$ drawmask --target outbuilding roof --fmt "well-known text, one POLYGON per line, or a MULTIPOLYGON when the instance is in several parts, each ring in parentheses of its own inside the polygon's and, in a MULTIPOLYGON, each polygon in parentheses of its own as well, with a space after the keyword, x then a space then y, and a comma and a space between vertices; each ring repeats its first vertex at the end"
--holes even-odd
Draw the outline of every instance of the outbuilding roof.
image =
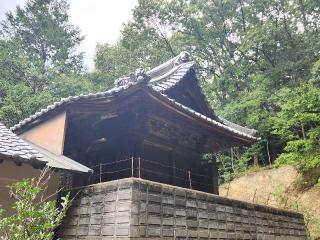
POLYGON ((47 166, 53 168, 66 170, 78 172, 92 172, 91 169, 68 158, 62 155, 57 155, 36 145, 35 145, 20 138, 1 123, 0 124, 0 160, 8 160, 13 161, 18 164, 25 163, 29 164, 35 167, 42 167, 47 166))
POLYGON ((31 147, 41 153, 44 157, 48 161, 46 165, 51 168, 69 170, 67 171, 86 173, 91 173, 94 171, 93 170, 69 158, 63 155, 58 155, 48 150, 34 144, 30 142, 28 142, 31 147))
POLYGON ((46 165, 47 161, 42 154, 40 154, 37 150, 33 149, 30 145, 20 138, 1 123, 0 124, 0 160, 11 160, 17 163, 27 163, 31 164, 35 166, 46 165))

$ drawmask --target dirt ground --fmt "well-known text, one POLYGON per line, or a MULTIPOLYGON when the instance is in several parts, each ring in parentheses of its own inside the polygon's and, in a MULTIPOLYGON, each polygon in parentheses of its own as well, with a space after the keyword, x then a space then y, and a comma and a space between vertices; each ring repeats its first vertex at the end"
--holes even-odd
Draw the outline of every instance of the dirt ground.
MULTIPOLYGON (((263 170, 247 174, 234 180, 229 183, 221 185, 219 189, 221 196, 225 196, 231 198, 277 207, 278 205, 277 198, 273 196, 275 192, 279 191, 281 189, 290 188, 298 175, 295 169, 291 166, 285 166, 283 167, 263 170)), ((289 199, 298 198, 303 203, 304 207, 312 211, 320 217, 320 187, 314 187, 303 192, 288 192, 289 199)))

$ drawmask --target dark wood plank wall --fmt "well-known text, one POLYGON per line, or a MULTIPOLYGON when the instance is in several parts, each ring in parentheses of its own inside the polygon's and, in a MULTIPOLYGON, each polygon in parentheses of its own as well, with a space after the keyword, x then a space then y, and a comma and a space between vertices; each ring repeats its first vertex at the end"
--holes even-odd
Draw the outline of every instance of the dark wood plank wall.
MULTIPOLYGON (((190 121, 180 117, 174 112, 170 111, 160 104, 152 99, 142 91, 138 91, 133 96, 118 100, 116 104, 106 103, 104 107, 100 103, 80 105, 68 112, 68 125, 64 153, 68 156, 89 167, 93 167, 101 163, 107 163, 132 157, 142 157, 142 159, 160 163, 168 167, 163 169, 151 163, 143 162, 146 171, 142 172, 142 177, 152 180, 185 187, 189 187, 188 175, 175 170, 173 167, 192 171, 191 173, 204 175, 211 177, 211 173, 201 160, 201 155, 204 150, 204 146, 208 141, 208 137, 205 129, 201 129, 190 121), (160 169, 163 174, 152 174, 152 171, 157 173, 160 169)), ((129 176, 130 172, 124 172, 113 175, 103 176, 101 178, 96 175, 90 179, 91 183, 94 182, 117 179, 129 176)), ((211 192, 213 188, 211 179, 203 179, 199 178, 197 181, 205 181, 206 187, 194 183, 192 187, 196 189, 211 192)), ((103 171, 113 172, 121 168, 131 167, 128 165, 119 165, 103 167, 103 171)), ((84 184, 85 179, 75 179, 75 185, 79 185, 84 184)), ((195 182, 196 177, 192 176, 195 182)))

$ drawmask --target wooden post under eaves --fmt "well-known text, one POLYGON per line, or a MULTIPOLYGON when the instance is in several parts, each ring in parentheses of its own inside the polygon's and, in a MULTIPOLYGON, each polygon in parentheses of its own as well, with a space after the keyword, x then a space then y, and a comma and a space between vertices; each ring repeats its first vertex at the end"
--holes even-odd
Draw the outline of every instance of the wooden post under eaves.
POLYGON ((212 157, 212 179, 213 189, 213 193, 219 195, 218 177, 218 169, 216 160, 216 156, 214 154, 212 157))

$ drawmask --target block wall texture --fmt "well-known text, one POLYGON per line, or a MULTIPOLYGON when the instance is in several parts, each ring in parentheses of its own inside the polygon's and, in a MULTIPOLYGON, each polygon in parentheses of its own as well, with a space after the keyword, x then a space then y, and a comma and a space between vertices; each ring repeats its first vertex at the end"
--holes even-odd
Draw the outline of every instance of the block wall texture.
POLYGON ((307 239, 304 224, 304 220, 301 214, 225 198, 214 195, 134 178, 130 178, 92 185, 79 190, 76 198, 69 210, 62 226, 57 235, 67 240, 80 239, 96 239, 100 240, 117 239, 260 239, 293 240, 307 239))

